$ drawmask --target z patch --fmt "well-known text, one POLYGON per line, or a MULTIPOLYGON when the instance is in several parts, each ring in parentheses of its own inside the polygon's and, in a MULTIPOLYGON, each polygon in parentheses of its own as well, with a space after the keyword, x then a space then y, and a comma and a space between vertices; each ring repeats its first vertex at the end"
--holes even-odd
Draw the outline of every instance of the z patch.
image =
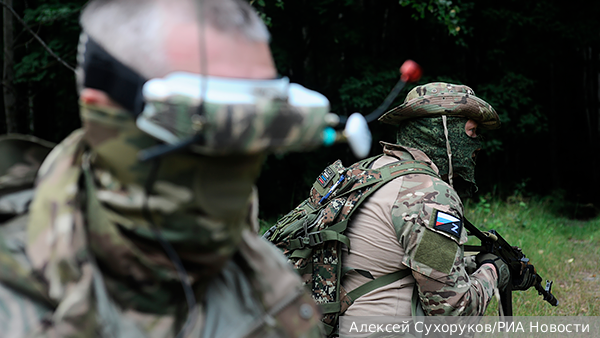
POLYGON ((317 181, 323 188, 326 187, 331 180, 334 176, 334 174, 333 170, 328 167, 318 176, 317 181))
POLYGON ((457 218, 454 216, 444 212, 437 210, 436 209, 433 218, 435 221, 433 225, 434 229, 447 233, 460 240, 463 224, 462 220, 457 218))

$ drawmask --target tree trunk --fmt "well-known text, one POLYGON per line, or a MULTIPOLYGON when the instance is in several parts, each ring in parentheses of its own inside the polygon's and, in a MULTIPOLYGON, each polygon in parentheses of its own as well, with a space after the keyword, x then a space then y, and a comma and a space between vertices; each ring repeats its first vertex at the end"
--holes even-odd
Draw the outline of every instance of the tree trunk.
POLYGON ((14 73, 14 53, 13 48, 14 42, 13 15, 7 7, 12 7, 13 0, 5 0, 6 6, 3 7, 3 27, 4 49, 3 85, 4 104, 6 120, 7 133, 14 133, 18 132, 16 102, 16 93, 13 85, 14 73))

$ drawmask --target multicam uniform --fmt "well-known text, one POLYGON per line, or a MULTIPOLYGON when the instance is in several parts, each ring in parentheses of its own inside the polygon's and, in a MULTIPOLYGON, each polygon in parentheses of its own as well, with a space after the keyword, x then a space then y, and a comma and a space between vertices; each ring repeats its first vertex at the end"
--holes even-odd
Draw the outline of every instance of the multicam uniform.
MULTIPOLYGON (((443 177, 447 177, 450 184, 432 176, 420 174, 403 176, 388 183, 375 192, 359 209, 350 223, 346 233, 351 244, 351 253, 344 256, 344 265, 369 271, 375 278, 400 270, 410 268, 413 275, 379 288, 358 298, 346 311, 345 316, 365 316, 370 315, 411 316, 411 295, 416 284, 422 308, 427 315, 483 315, 497 285, 498 276, 492 266, 484 265, 470 275, 466 271, 463 244, 468 240, 463 225, 463 205, 452 183, 453 178, 466 183, 465 187, 475 188, 474 168, 476 152, 482 147, 478 138, 466 133, 466 121, 475 120, 480 128, 493 129, 500 127, 499 117, 491 105, 476 96, 470 87, 439 82, 414 87, 407 95, 404 103, 392 109, 378 119, 382 122, 398 126, 397 145, 384 144, 384 155, 373 164, 376 168, 397 160, 415 159, 427 162, 443 177)), ((342 282, 346 290, 351 290, 369 281, 360 274, 351 272, 342 282)))
MULTIPOLYGON (((426 315, 483 315, 494 292, 497 277, 492 267, 483 266, 470 276, 465 270, 463 246, 467 239, 466 232, 462 227, 463 206, 454 189, 440 179, 424 174, 417 174, 399 177, 378 189, 356 212, 346 232, 351 244, 351 253, 344 252, 343 265, 368 271, 375 278, 407 268, 413 269, 412 275, 377 289, 358 298, 345 312, 344 316, 410 316, 412 292, 416 282, 422 307, 426 315)), ((374 169, 395 161, 415 159, 426 162, 437 172, 437 168, 421 150, 384 143, 384 155, 373 164, 374 169)), ((358 273, 350 272, 342 281, 344 288, 350 291, 370 280, 358 273)))
POLYGON ((29 219, 27 212, 28 206, 33 196, 33 189, 36 173, 40 165, 54 145, 31 136, 18 135, 0 136, 0 215, 0 336, 5 338, 22 337, 24 332, 28 332, 39 325, 40 320, 53 304, 44 293, 45 286, 32 274, 30 262, 25 252, 26 242, 26 226, 29 219), (21 294, 27 294, 29 298, 24 298, 21 294))
MULTIPOLYGON (((166 155, 154 179, 150 179, 154 163, 140 163, 136 158, 137 152, 157 143, 138 129, 126 111, 82 106, 83 130, 77 130, 50 153, 39 170, 36 190, 27 215, 26 208, 14 209, 0 229, 6 233, 11 225, 11 237, 3 236, 0 242, 0 312, 0 332, 11 337, 174 337, 184 325, 188 309, 181 283, 173 264, 166 256, 152 228, 159 227, 163 237, 170 242, 186 268, 199 308, 185 337, 317 337, 321 335, 318 309, 303 288, 300 280, 274 248, 255 234, 257 200, 253 185, 265 154, 210 157, 184 153, 166 155), (144 185, 152 182, 153 190, 147 201, 144 185), (153 222, 143 213, 148 209, 153 222)), ((16 172, 24 160, 3 161, 9 165, 0 172, 0 182, 16 172)), ((36 169, 29 170, 30 185, 36 169)))

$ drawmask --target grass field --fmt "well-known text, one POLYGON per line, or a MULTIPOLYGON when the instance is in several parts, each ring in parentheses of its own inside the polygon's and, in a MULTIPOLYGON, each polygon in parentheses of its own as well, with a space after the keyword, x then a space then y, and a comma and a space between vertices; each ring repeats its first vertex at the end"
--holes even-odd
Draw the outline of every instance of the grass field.
MULTIPOLYGON (((559 306, 554 307, 544 301, 534 288, 524 291, 513 291, 513 316, 600 316, 600 218, 584 221, 571 220, 560 216, 554 211, 560 207, 560 200, 511 198, 503 201, 493 199, 487 200, 480 197, 478 202, 466 201, 465 206, 465 216, 482 231, 494 229, 509 243, 514 246, 519 246, 535 267, 542 278, 554 281, 552 292, 559 301, 559 306)), ((497 302, 493 300, 485 315, 496 316, 498 312, 497 302)), ((261 222, 262 232, 275 222, 261 222)), ((478 245, 478 239, 472 238, 467 244, 478 245)))
MULTIPOLYGON (((542 278, 554 281, 552 292, 560 302, 558 307, 552 307, 540 297, 535 289, 513 292, 513 316, 600 316, 600 218, 584 221, 571 220, 558 215, 554 211, 558 206, 557 202, 546 199, 510 199, 506 201, 489 201, 481 197, 478 202, 468 202, 465 206, 465 216, 481 230, 495 229, 510 245, 519 246, 534 265, 542 278)), ((495 301, 488 309, 487 315, 497 315, 497 304, 495 301)), ((472 244, 477 244, 476 238, 472 244)))

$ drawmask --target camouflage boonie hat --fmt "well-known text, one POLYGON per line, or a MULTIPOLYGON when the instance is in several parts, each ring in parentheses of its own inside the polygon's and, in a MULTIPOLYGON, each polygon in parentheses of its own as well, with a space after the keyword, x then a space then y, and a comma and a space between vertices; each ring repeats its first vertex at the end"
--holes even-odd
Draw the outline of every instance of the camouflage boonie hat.
POLYGON ((479 123, 479 127, 487 129, 496 129, 500 127, 500 123, 498 115, 491 105, 479 98, 475 96, 474 92, 470 87, 463 85, 459 85, 441 82, 435 82, 415 87, 410 91, 405 99, 404 103, 390 110, 380 117, 379 121, 390 124, 398 125, 402 121, 413 118, 440 116, 438 115, 461 116, 474 120, 479 123))

